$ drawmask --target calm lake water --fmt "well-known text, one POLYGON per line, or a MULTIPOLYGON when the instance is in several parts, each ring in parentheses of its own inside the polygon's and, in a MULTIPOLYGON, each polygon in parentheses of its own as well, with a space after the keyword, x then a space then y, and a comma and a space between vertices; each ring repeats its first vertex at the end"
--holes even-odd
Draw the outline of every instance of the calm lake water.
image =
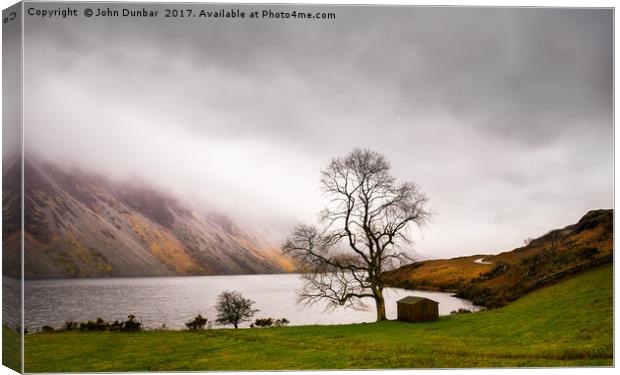
MULTIPOLYGON (((128 314, 134 314, 146 328, 159 328, 163 325, 174 329, 185 328, 183 324, 199 313, 211 320, 215 318, 215 304, 217 295, 226 290, 236 290, 256 302, 255 307, 260 310, 254 318, 268 317, 289 319, 291 325, 320 325, 371 322, 375 320, 374 301, 368 300, 366 311, 340 308, 333 311, 325 311, 324 306, 315 305, 309 309, 296 305, 296 291, 303 285, 299 274, 279 275, 208 276, 194 277, 130 278, 41 280, 25 281, 25 314, 26 326, 33 330, 45 325, 61 327, 66 320, 83 321, 102 316, 106 321, 125 320, 128 314)), ((396 300, 408 295, 424 296, 439 302, 439 315, 446 315, 459 308, 478 310, 471 302, 453 297, 446 293, 422 292, 398 289, 387 289, 385 293, 388 319, 396 319, 396 300)), ((248 327, 248 322, 241 327, 248 327)))

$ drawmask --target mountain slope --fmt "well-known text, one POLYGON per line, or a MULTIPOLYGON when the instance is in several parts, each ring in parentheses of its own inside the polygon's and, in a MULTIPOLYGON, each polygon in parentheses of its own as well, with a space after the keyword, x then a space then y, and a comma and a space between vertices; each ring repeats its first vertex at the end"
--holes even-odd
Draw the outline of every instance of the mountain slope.
POLYGON ((561 229, 553 230, 538 238, 529 240, 525 246, 495 255, 476 255, 450 259, 432 260, 416 262, 385 274, 388 285, 410 289, 438 290, 456 292, 457 296, 469 299, 478 304, 489 307, 498 307, 515 300, 527 293, 543 286, 553 284, 569 276, 600 265, 613 262, 613 210, 595 210, 589 212, 577 223, 561 229))
MULTIPOLYGON (((25 205, 25 274, 30 278, 192 275, 263 273, 285 272, 286 260, 280 258, 276 245, 248 231, 241 229, 230 219, 222 214, 197 210, 171 196, 144 185, 117 183, 100 176, 62 168, 39 160, 27 160, 24 169, 25 205)), ((17 256, 14 243, 19 241, 18 232, 14 229, 3 233, 8 258, 17 256)), ((3 211, 12 212, 10 203, 15 201, 16 191, 5 191, 3 211)), ((9 175, 16 175, 15 171, 9 171, 9 175)))

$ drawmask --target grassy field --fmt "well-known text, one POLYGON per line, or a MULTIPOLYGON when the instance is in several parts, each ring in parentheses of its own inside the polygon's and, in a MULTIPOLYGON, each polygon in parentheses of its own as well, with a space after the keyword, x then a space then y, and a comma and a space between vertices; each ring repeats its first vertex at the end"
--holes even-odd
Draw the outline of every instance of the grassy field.
POLYGON ((613 366, 613 306, 612 302, 613 272, 610 264, 553 286, 539 290, 503 308, 477 313, 443 317, 437 322, 415 324, 390 321, 381 323, 334 326, 314 326, 243 330, 208 330, 200 332, 156 331, 136 333, 88 332, 43 333, 26 335, 25 370, 31 372, 190 370, 334 369, 393 368, 556 366, 613 366))
POLYGON ((16 371, 21 372, 21 339, 19 333, 14 330, 2 325, 2 337, 3 343, 2 350, 2 364, 16 371))

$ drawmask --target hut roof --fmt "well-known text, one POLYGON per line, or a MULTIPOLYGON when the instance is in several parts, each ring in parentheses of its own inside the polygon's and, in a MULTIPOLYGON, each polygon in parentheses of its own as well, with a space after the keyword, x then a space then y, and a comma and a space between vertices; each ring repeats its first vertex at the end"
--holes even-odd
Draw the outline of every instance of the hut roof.
POLYGON ((438 302, 432 300, 424 297, 411 296, 407 296, 397 301, 397 303, 401 303, 410 305, 414 305, 420 302, 420 301, 427 300, 434 303, 438 304, 438 302))

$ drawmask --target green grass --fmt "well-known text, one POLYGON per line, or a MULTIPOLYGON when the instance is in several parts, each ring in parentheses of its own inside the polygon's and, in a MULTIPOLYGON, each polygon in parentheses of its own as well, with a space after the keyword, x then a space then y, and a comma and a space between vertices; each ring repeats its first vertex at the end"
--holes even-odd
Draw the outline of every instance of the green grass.
POLYGON ((2 324, 2 364, 18 372, 21 372, 21 338, 20 334, 16 331, 2 324))
POLYGON ((438 322, 422 323, 406 323, 391 321, 381 323, 334 326, 311 326, 248 330, 209 330, 197 333, 180 331, 128 333, 98 332, 69 332, 26 335, 25 370, 29 372, 113 371, 230 370, 333 369, 391 368, 561 366, 613 366, 613 268, 608 265, 528 295, 504 308, 477 313, 443 317, 438 322))

